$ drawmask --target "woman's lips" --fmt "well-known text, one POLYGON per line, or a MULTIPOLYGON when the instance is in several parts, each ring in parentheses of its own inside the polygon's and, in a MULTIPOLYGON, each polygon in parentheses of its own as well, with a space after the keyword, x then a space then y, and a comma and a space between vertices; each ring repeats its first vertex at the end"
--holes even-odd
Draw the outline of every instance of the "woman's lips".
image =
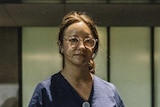
POLYGON ((82 54, 74 54, 74 56, 79 56, 86 57, 88 55, 82 54))

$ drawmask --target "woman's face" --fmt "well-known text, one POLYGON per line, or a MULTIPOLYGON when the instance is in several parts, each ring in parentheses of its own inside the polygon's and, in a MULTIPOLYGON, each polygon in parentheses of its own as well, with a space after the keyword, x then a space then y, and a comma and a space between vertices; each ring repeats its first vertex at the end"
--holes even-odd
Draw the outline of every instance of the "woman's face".
POLYGON ((87 47, 86 42, 85 44, 84 40, 88 40, 89 38, 93 38, 92 34, 88 26, 83 22, 77 22, 79 23, 75 23, 71 25, 65 30, 64 35, 63 44, 62 48, 65 61, 65 65, 68 64, 72 64, 81 66, 84 65, 88 64, 88 61, 92 58, 93 50, 95 48, 91 47, 93 48, 89 47, 87 47))

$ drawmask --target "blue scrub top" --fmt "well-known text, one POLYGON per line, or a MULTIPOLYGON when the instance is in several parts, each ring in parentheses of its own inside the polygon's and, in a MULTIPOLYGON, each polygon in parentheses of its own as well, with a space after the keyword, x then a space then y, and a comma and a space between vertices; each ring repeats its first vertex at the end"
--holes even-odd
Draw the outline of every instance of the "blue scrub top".
MULTIPOLYGON (((82 105, 85 101, 85 100, 81 98, 77 92, 75 90, 61 74, 59 71, 57 74, 55 74, 46 80, 38 84, 34 92, 29 105, 28 107, 82 107, 82 105)), ((93 85, 92 89, 88 102, 90 103, 90 107, 124 107, 124 105, 114 85, 105 81, 98 77, 94 75, 93 85)))

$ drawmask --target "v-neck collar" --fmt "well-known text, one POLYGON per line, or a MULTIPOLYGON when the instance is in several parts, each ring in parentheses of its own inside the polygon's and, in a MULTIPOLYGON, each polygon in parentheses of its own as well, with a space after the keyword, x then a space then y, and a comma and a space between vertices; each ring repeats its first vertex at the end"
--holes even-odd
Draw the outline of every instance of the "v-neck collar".
POLYGON ((93 91, 93 86, 94 82, 92 85, 92 87, 90 95, 88 100, 87 101, 81 97, 78 93, 71 85, 64 77, 61 73, 59 73, 60 75, 63 79, 66 84, 67 84, 68 88, 70 88, 70 89, 76 98, 80 100, 78 101, 81 101, 81 103, 85 102, 89 102, 91 106, 92 103, 93 91))

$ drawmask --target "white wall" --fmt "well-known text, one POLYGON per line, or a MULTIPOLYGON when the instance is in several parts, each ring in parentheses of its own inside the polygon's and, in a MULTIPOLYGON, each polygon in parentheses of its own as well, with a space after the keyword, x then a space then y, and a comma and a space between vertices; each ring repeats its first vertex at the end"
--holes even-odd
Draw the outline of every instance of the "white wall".
POLYGON ((150 85, 151 81, 150 76, 150 28, 148 27, 111 27, 111 78, 111 82, 113 82, 117 87, 124 100, 126 107, 150 107, 151 102, 150 99, 151 96, 150 91, 151 93, 150 85))

